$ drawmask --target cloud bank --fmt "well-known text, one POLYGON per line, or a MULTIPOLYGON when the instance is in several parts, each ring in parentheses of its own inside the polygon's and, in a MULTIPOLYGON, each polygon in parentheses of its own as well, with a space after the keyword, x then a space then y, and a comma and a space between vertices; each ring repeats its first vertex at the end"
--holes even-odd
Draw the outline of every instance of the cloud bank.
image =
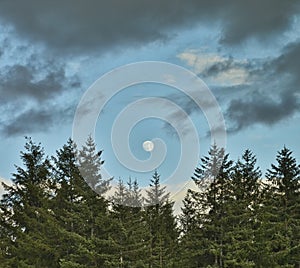
POLYGON ((218 22, 222 27, 222 32, 219 42, 230 45, 236 45, 250 38, 265 40, 273 37, 287 30, 293 21, 294 15, 298 13, 300 6, 298 1, 265 0, 256 0, 249 2, 234 0, 224 1, 192 0, 188 1, 172 0, 159 1, 137 0, 123 0, 101 1, 91 0, 87 2, 82 0, 76 1, 67 0, 46 2, 36 0, 20 1, 0 1, 0 17, 6 23, 13 26, 18 35, 31 41, 40 43, 54 49, 60 53, 87 53, 87 51, 104 51, 128 45, 133 46, 155 41, 169 39, 180 29, 192 27, 200 23, 213 23, 218 22))
MULTIPOLYGON (((300 65, 300 42, 293 42, 283 48, 280 55, 272 58, 268 57, 263 59, 237 59, 230 56, 221 56, 217 54, 200 52, 193 50, 185 51, 177 56, 207 83, 208 83, 217 97, 223 104, 223 110, 226 119, 229 132, 236 132, 247 128, 257 124, 261 124, 271 126, 283 121, 287 121, 300 111, 300 79, 299 75, 300 65)), ((182 107, 185 107, 190 113, 198 110, 187 102, 182 102, 182 107)))
POLYGON ((80 80, 76 75, 68 76, 66 73, 64 64, 59 64, 43 60, 37 62, 33 61, 23 64, 4 65, 0 70, 0 111, 1 115, 0 120, 0 132, 5 136, 15 136, 49 130, 54 125, 70 120, 73 103, 66 100, 62 106, 60 99, 67 92, 80 88, 80 80))
MULTIPOLYGON (((208 27, 213 24, 219 27, 218 44, 225 47, 241 47, 245 41, 254 39, 265 45, 289 32, 299 17, 300 5, 299 1, 265 0, 256 0, 249 2, 235 0, 223 1, 194 0, 182 1, 115 0, 105 2, 93 0, 87 2, 82 0, 74 1, 68 0, 45 2, 34 0, 22 1, 0 1, 0 22, 4 32, 9 36, 0 40, 0 58, 2 62, 15 44, 8 38, 12 36, 17 40, 23 40, 27 45, 19 49, 12 62, 0 65, 0 113, 0 132, 6 136, 21 134, 28 131, 45 131, 60 118, 59 114, 67 118, 70 114, 71 106, 65 107, 59 104, 59 98, 70 90, 77 90, 81 83, 79 77, 67 75, 67 68, 64 63, 69 57, 85 56, 95 53, 101 54, 144 45, 153 42, 167 42, 184 30, 195 28, 200 25, 208 27), (29 57, 21 61, 24 51, 36 51, 29 57), (42 49, 42 53, 35 54, 42 49)), ((285 47, 280 56, 265 59, 261 62, 252 59, 240 60, 227 55, 208 54, 196 55, 192 50, 181 53, 179 58, 192 68, 204 79, 213 83, 224 90, 233 88, 242 91, 237 94, 235 89, 224 112, 229 123, 229 131, 239 131, 257 123, 272 125, 289 118, 299 111, 299 87, 300 43, 294 42, 285 47), (272 91, 272 98, 268 97, 272 91)), ((193 106, 188 99, 179 104, 185 106, 188 114, 194 113, 193 106)))

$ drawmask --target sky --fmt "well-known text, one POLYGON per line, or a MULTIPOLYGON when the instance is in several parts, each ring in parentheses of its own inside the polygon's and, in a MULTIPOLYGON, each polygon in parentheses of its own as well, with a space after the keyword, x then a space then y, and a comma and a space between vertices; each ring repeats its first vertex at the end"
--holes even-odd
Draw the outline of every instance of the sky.
POLYGON ((299 136, 300 112, 300 2, 275 0, 230 1, 178 1, 113 0, 109 1, 55 1, 44 2, 33 0, 23 1, 0 1, 0 176, 2 181, 9 182, 16 165, 21 165, 19 156, 25 142, 24 136, 29 136, 43 145, 47 154, 51 155, 65 144, 69 137, 75 138, 78 128, 85 133, 90 130, 105 161, 105 176, 137 178, 142 187, 147 185, 154 169, 158 169, 163 183, 172 192, 175 199, 181 197, 200 157, 206 154, 217 133, 225 129, 220 137, 232 159, 237 160, 247 147, 257 155, 259 165, 264 172, 275 160, 276 154, 284 145, 294 151, 294 156, 300 159, 299 136), (154 149, 151 153, 144 150, 142 144, 148 140, 154 142, 154 149), (87 125, 77 126, 78 115, 83 116, 87 125), (91 105, 84 102, 85 98, 92 101, 91 105), (197 81, 202 85, 198 87, 192 81, 197 81), (84 117, 91 113, 94 118, 84 117))

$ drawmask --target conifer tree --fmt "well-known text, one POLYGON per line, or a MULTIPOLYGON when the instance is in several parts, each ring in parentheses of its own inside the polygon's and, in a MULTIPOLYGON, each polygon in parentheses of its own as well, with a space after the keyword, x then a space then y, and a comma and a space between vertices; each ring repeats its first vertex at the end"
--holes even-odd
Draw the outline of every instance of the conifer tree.
POLYGON ((166 186, 162 187, 160 183, 160 176, 156 170, 155 170, 150 183, 150 189, 146 191, 147 195, 146 200, 146 205, 145 209, 149 231, 150 231, 149 258, 149 267, 170 267, 175 266, 175 259, 177 248, 178 229, 173 212, 173 208, 174 202, 170 201, 170 193, 166 192, 166 186))
POLYGON ((255 254, 253 244, 254 243, 255 227, 257 220, 256 214, 259 206, 260 194, 260 187, 261 171, 256 165, 257 159, 250 150, 246 150, 243 155, 241 160, 238 160, 234 167, 230 182, 230 197, 226 207, 226 218, 227 226, 225 236, 225 248, 226 256, 224 262, 225 266, 230 267, 255 267, 254 256, 255 254))
POLYGON ((79 152, 78 155, 79 169, 82 176, 90 187, 98 194, 101 195, 105 194, 110 188, 110 183, 111 179, 103 179, 100 172, 102 166, 104 162, 101 157, 103 151, 99 151, 97 152, 95 143, 91 136, 89 136, 85 144, 79 152))
POLYGON ((56 254, 54 244, 50 242, 56 239, 55 234, 55 221, 48 209, 48 202, 52 195, 51 188, 51 184, 50 162, 45 156, 44 151, 40 144, 35 144, 30 138, 26 138, 25 151, 21 151, 21 159, 24 166, 17 166, 16 171, 13 175, 11 186, 3 184, 6 191, 1 201, 1 223, 2 235, 5 235, 0 246, 5 260, 1 263, 2 267, 57 267, 57 263, 53 262, 56 254))
MULTIPOLYGON (((212 255, 214 259, 213 264, 220 267, 224 267, 224 259, 225 251, 224 253, 225 244, 224 246, 227 223, 226 225, 227 203, 230 196, 230 190, 229 188, 231 172, 232 172, 233 162, 229 159, 229 155, 225 153, 224 149, 220 148, 218 151, 218 161, 220 161, 220 165, 217 165, 218 172, 217 173, 206 192, 206 196, 207 204, 203 207, 208 207, 208 214, 205 222, 203 228, 205 232, 205 236, 209 237, 209 242, 207 246, 209 250, 208 253, 212 255)), ((213 172, 215 172, 215 168, 213 165, 213 172)))
POLYGON ((127 205, 128 193, 128 191, 124 182, 120 177, 118 180, 118 182, 114 189, 116 190, 111 198, 112 202, 114 206, 119 206, 117 205, 125 206, 127 205))
POLYGON ((272 164, 270 169, 268 169, 266 176, 269 182, 265 190, 265 194, 260 213, 260 225, 256 237, 258 248, 263 254, 259 254, 258 262, 262 263, 261 267, 268 265, 284 267, 297 267, 300 263, 300 228, 300 191, 299 193, 300 186, 300 168, 291 152, 288 148, 284 147, 281 151, 279 151, 276 158, 277 164, 272 164))
POLYGON ((300 188, 299 178, 300 174, 300 168, 296 160, 292 155, 292 151, 285 147, 280 151, 279 151, 276 157, 277 165, 271 163, 271 169, 268 169, 266 176, 269 181, 276 187, 276 192, 284 194, 283 198, 285 202, 292 201, 298 196, 298 192, 300 188))
POLYGON ((78 166, 77 157, 77 148, 73 141, 69 139, 62 149, 58 150, 56 157, 53 157, 55 167, 54 172, 56 183, 56 188, 55 197, 52 203, 54 213, 64 232, 59 241, 60 247, 59 251, 60 255, 60 265, 67 267, 71 265, 82 267, 79 265, 88 266, 98 266, 105 267, 105 263, 112 262, 116 259, 114 252, 115 249, 113 236, 115 232, 111 229, 115 225, 107 214, 107 204, 102 197, 96 194, 83 178, 78 166), (110 225, 109 229, 106 225, 110 225))
POLYGON ((204 220, 204 216, 207 212, 202 205, 201 207, 200 204, 205 202, 200 202, 200 199, 204 198, 204 192, 196 192, 188 189, 187 193, 183 201, 183 205, 181 209, 181 213, 179 217, 180 229, 181 233, 180 244, 180 258, 177 260, 181 267, 189 267, 194 268, 203 266, 203 264, 207 262, 207 257, 204 251, 205 246, 204 243, 205 239, 203 235, 202 224, 204 220))
POLYGON ((183 215, 181 217, 181 222, 188 222, 188 218, 194 219, 191 225, 183 229, 182 246, 188 245, 192 250, 192 255, 185 254, 183 258, 187 266, 190 260, 193 267, 206 266, 211 265, 223 268, 225 259, 225 235, 227 225, 225 215, 226 215, 227 203, 230 197, 230 179, 233 167, 233 162, 229 160, 229 156, 223 148, 218 148, 215 143, 209 151, 207 156, 201 158, 201 165, 195 169, 194 175, 192 178, 200 190, 196 191, 189 190, 188 195, 184 201, 183 215), (189 241, 190 237, 193 240, 189 241))
POLYGON ((153 207, 152 206, 159 208, 169 201, 170 193, 166 193, 166 186, 162 187, 161 188, 160 181, 160 176, 157 171, 156 169, 155 171, 150 182, 150 189, 146 191, 147 195, 147 198, 145 199, 146 203, 146 207, 147 206, 153 207))
POLYGON ((122 179, 119 180, 116 190, 112 198, 113 206, 112 215, 118 220, 119 228, 118 242, 120 253, 120 257, 122 257, 122 263, 123 267, 146 267, 144 264, 147 257, 147 240, 149 236, 148 230, 146 227, 146 223, 143 209, 142 211, 143 199, 138 184, 137 180, 132 181, 130 176, 126 186, 122 179))
POLYGON ((143 207, 144 199, 142 195, 141 190, 139 187, 137 179, 136 178, 133 182, 130 176, 129 179, 127 183, 128 187, 128 189, 127 200, 126 205, 133 208, 134 207, 141 208, 143 207))

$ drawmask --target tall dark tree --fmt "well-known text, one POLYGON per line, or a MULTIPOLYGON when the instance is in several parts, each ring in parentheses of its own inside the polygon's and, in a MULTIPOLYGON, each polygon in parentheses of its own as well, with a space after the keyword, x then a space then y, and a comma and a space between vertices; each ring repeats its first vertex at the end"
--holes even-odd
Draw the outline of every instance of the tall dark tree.
POLYGON ((121 178, 119 180, 112 198, 112 215, 117 220, 119 225, 118 232, 118 242, 120 258, 122 259, 121 267, 146 267, 147 249, 149 234, 146 224, 143 208, 143 200, 141 192, 139 188, 137 180, 132 181, 130 176, 126 185, 121 178))
POLYGON ((224 259, 224 266, 229 267, 255 267, 255 252, 253 247, 257 218, 256 214, 260 204, 260 189, 261 171, 256 165, 257 159, 250 150, 246 150, 243 155, 241 160, 238 160, 234 167, 230 182, 230 196, 226 206, 226 214, 225 218, 227 223, 224 244, 225 242, 224 250, 225 248, 226 255, 224 259))
POLYGON ((55 221, 48 209, 48 203, 52 193, 52 186, 49 160, 45 156, 44 151, 40 144, 35 144, 30 138, 26 138, 25 151, 21 151, 21 159, 24 166, 17 166, 16 171, 13 175, 11 186, 4 184, 5 192, 1 201, 1 224, 2 236, 1 251, 4 255, 5 259, 1 264, 2 267, 56 267, 57 263, 53 262, 56 254, 55 247, 51 242, 56 238, 54 230, 55 221))
POLYGON ((298 196, 298 192, 300 188, 300 181, 299 183, 300 175, 300 168, 292 154, 292 151, 285 147, 280 151, 279 151, 276 157, 277 164, 272 164, 270 169, 268 169, 266 176, 269 181, 273 184, 276 189, 277 193, 284 193, 283 199, 285 203, 292 201, 298 196))
POLYGON ((208 156, 201 158, 201 165, 195 169, 194 175, 192 178, 198 187, 200 191, 194 191, 190 190, 184 201, 183 213, 181 217, 181 221, 184 225, 182 241, 181 245, 185 248, 183 257, 184 265, 191 263, 192 267, 198 267, 210 265, 214 265, 218 267, 223 267, 225 259, 224 257, 226 225, 225 214, 226 216, 227 203, 230 198, 230 179, 233 167, 233 162, 229 160, 229 156, 223 148, 218 148, 215 143, 209 151, 208 156), (188 253, 187 245, 193 251, 190 257, 188 253), (189 226, 188 218, 193 219, 189 226))
POLYGON ((166 191, 166 186, 162 187, 160 183, 160 176, 157 171, 155 171, 150 182, 150 189, 146 191, 147 194, 145 212, 149 230, 150 231, 149 248, 149 267, 176 267, 175 258, 176 254, 178 233, 177 226, 173 212, 173 207, 174 203, 170 199, 170 193, 166 191))
POLYGON ((118 206, 116 205, 126 206, 127 204, 128 194, 128 190, 123 180, 124 179, 119 178, 118 181, 117 185, 114 188, 114 193, 112 197, 111 198, 113 205, 118 206))
POLYGON ((93 190, 86 182, 81 173, 78 166, 77 155, 78 154, 76 146, 70 138, 61 150, 57 151, 56 157, 53 157, 54 167, 54 173, 56 181, 56 188, 55 197, 52 203, 54 214, 64 232, 59 241, 60 245, 59 251, 60 253, 60 265, 68 268, 71 264, 75 267, 88 266, 98 266, 105 267, 107 261, 111 263, 117 258, 114 254, 114 242, 111 236, 115 232, 111 228, 115 226, 107 214, 107 204, 102 197, 97 195, 93 190), (107 225, 112 226, 107 229, 107 225))
POLYGON ((204 208, 205 192, 201 191, 197 192, 189 189, 184 199, 183 200, 183 204, 179 218, 181 234, 180 243, 180 258, 178 261, 182 267, 188 267, 194 268, 203 266, 203 263, 208 262, 207 257, 204 251, 205 246, 204 243, 205 239, 204 234, 202 228, 204 220, 206 216, 207 210, 204 208))
POLYGON ((136 179, 132 181, 131 177, 130 176, 127 183, 128 187, 127 200, 126 205, 130 207, 134 207, 141 208, 143 207, 144 199, 142 195, 141 190, 139 187, 137 179, 136 179))
POLYGON ((296 267, 300 265, 300 204, 300 168, 291 152, 288 148, 284 147, 281 151, 279 151, 276 158, 277 164, 272 164, 270 169, 268 169, 266 176, 269 182, 265 190, 265 194, 263 203, 259 213, 260 217, 260 225, 256 236, 257 246, 260 251, 260 258, 257 260, 262 264, 261 267, 265 266, 296 267))
POLYGON ((103 179, 101 175, 101 168, 105 161, 101 159, 102 151, 96 151, 96 145, 94 141, 90 135, 85 144, 79 152, 78 155, 79 169, 82 176, 90 187, 98 194, 102 195, 106 193, 110 188, 110 183, 111 179, 103 179))
POLYGON ((162 187, 160 183, 160 176, 157 171, 156 169, 155 171, 150 182, 150 189, 148 190, 146 190, 147 196, 145 200, 145 205, 148 206, 152 207, 153 206, 159 208, 169 201, 170 193, 167 193, 166 190, 166 186, 162 187))

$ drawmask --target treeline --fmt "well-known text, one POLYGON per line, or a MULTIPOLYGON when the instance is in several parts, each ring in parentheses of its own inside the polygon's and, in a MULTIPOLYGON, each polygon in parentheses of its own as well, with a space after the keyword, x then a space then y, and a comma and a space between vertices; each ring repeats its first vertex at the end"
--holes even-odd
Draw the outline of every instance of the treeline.
POLYGON ((78 149, 71 139, 51 157, 46 156, 42 147, 27 137, 25 150, 21 152, 22 167, 16 167, 16 171, 12 176, 12 185, 3 184, 5 192, 0 202, 0 267, 62 267, 66 268, 77 267, 169 268, 224 267, 300 267, 300 167, 289 149, 285 148, 278 152, 276 161, 263 177, 256 163, 256 158, 250 150, 246 150, 239 161, 233 162, 223 148, 212 146, 207 156, 202 158, 192 178, 198 188, 197 192, 189 189, 184 200, 181 215, 175 216, 173 210, 174 204, 165 188, 160 185, 160 174, 155 170, 150 181, 150 185, 144 197, 136 180, 120 181, 110 199, 103 197, 111 188, 111 180, 102 179, 100 172, 104 162, 92 139, 88 138, 85 147, 78 149))

